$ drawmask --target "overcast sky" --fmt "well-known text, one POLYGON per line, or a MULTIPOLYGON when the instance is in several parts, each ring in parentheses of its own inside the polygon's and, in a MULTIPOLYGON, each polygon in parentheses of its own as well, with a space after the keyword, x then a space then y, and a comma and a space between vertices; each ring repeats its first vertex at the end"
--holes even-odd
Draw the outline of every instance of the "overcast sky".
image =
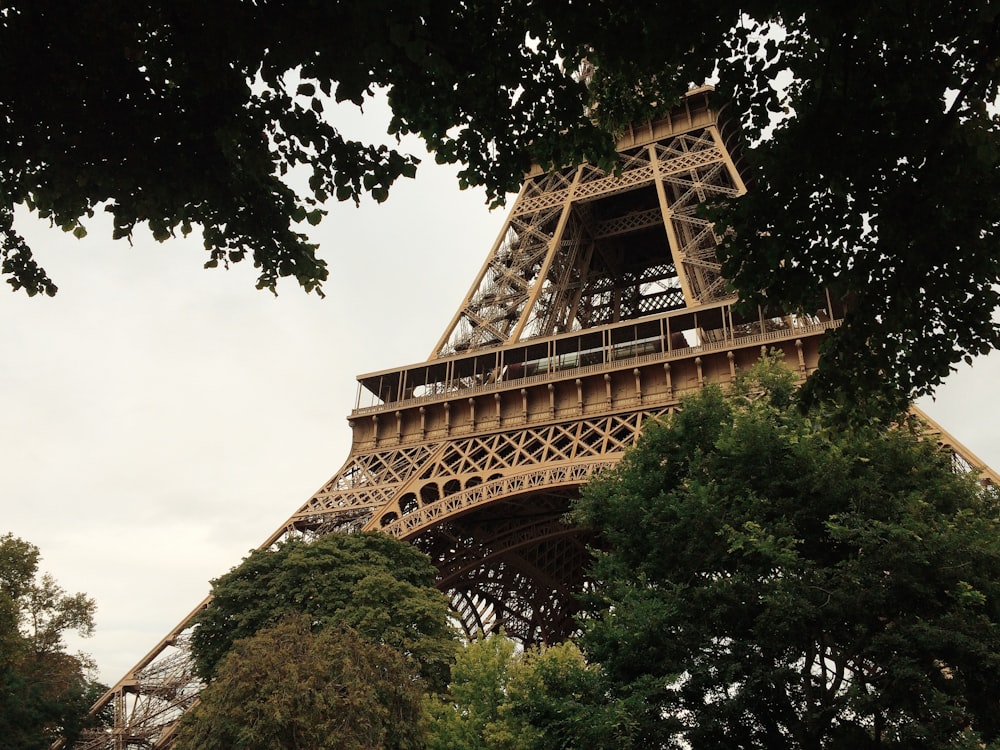
MULTIPOLYGON (((501 228, 506 210, 488 212, 482 192, 459 191, 452 172, 424 161, 416 179, 398 184, 387 204, 337 205, 316 234, 332 272, 324 300, 284 284, 278 297, 254 289, 255 273, 246 262, 227 270, 201 270, 205 258, 198 242, 177 240, 160 245, 141 235, 133 245, 111 241, 109 225, 93 222, 84 241, 22 217, 20 227, 60 289, 56 298, 29 298, 0 289, 0 534, 9 531, 41 548, 42 566, 69 592, 84 591, 98 602, 96 635, 79 646, 96 658, 102 680, 112 685, 208 593, 210 579, 224 573, 261 542, 340 468, 350 449, 347 416, 355 401, 356 375, 424 360, 448 324, 501 228)), ((1000 466, 1000 437, 991 396, 1000 378, 1000 357, 993 356, 956 375, 924 409, 995 468, 1000 466)))

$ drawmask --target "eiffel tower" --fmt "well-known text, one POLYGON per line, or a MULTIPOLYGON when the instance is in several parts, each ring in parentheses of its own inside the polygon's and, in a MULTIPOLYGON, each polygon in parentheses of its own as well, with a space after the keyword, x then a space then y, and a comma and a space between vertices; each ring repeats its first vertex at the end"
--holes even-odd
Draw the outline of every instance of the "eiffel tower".
MULTIPOLYGON (((430 556, 438 570, 438 587, 449 594, 458 620, 467 635, 503 631, 525 643, 557 641, 574 631, 572 593, 584 583, 587 538, 562 520, 572 500, 591 475, 616 463, 636 439, 645 420, 671 414, 682 396, 709 383, 727 383, 765 351, 778 349, 803 379, 815 369, 824 332, 841 324, 844 310, 827 295, 818 294, 815 309, 797 314, 738 309, 715 255, 717 240, 712 225, 698 214, 698 204, 746 191, 737 166, 737 133, 725 125, 707 87, 692 91, 668 117, 631 128, 618 142, 619 165, 612 174, 588 164, 527 175, 503 228, 465 298, 426 361, 359 376, 358 398, 350 415, 353 443, 345 465, 260 546, 264 548, 290 537, 372 528, 411 542, 430 556)), ((83 737, 75 747, 115 749, 169 747, 176 721, 196 698, 201 686, 192 673, 188 645, 193 619, 208 600, 194 609, 96 703, 92 712, 113 710, 114 728, 83 737)), ((984 481, 998 482, 997 475, 924 415, 919 415, 955 458, 957 469, 980 471, 984 481)))

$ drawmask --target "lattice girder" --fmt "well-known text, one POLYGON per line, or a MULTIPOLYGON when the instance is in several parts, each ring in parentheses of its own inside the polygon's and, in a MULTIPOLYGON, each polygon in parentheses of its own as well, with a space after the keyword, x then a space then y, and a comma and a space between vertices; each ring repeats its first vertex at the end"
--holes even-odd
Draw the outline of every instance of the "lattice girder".
POLYGON ((585 537, 578 530, 568 526, 562 518, 575 492, 563 490, 512 498, 480 512, 447 522, 414 539, 415 544, 429 554, 440 568, 442 588, 452 592, 459 617, 467 634, 473 636, 479 632, 494 632, 500 628, 527 643, 548 642, 563 638, 574 629, 575 600, 572 594, 582 583, 588 554, 585 537))
POLYGON ((694 216, 694 207, 707 199, 740 195, 745 189, 719 131, 715 113, 704 99, 688 107, 689 116, 649 125, 649 132, 638 136, 634 130, 620 145, 619 169, 611 174, 591 165, 528 177, 486 264, 432 353, 433 358, 601 325, 673 307, 690 306, 722 299, 728 292, 715 257, 716 237, 705 221, 694 216), (654 303, 634 280, 643 268, 628 273, 615 258, 622 241, 632 250, 639 235, 648 247, 639 264, 663 266, 663 258, 671 259, 678 295, 661 295, 654 303), (621 300, 632 299, 632 305, 622 307, 621 300), (602 213, 590 210, 600 204, 602 213))

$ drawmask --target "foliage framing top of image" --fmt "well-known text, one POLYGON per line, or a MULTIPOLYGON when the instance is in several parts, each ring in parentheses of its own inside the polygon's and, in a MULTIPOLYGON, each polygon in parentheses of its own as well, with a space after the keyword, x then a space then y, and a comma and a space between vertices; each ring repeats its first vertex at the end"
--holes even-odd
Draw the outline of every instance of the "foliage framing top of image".
POLYGON ((200 227, 211 266, 249 259, 259 268, 258 287, 275 290, 280 277, 294 277, 305 289, 320 291, 328 269, 302 227, 322 221, 327 200, 385 199, 394 180, 415 173, 417 158, 400 150, 349 139, 335 126, 337 102, 360 105, 376 91, 385 91, 392 110, 391 133, 418 134, 440 162, 461 163, 460 186, 484 186, 489 201, 500 202, 532 164, 610 163, 615 132, 669 109, 689 86, 717 79, 717 95, 748 141, 740 165, 751 191, 744 199, 712 209, 718 226, 730 228, 720 249, 724 273, 744 301, 795 310, 811 306, 822 288, 848 304, 846 325, 830 334, 820 372, 807 389, 824 398, 875 392, 895 403, 932 390, 956 363, 1000 345, 997 232, 1000 215, 1000 150, 995 109, 1000 55, 1000 12, 994 4, 919 1, 857 2, 830 8, 802 2, 616 3, 532 0, 300 3, 228 0, 213 3, 15 0, 0 10, 0 68, 8 75, 0 95, 0 271, 15 289, 52 294, 57 288, 12 226, 12 208, 21 204, 80 236, 94 210, 110 211, 118 238, 146 223, 159 240, 200 227), (596 68, 588 89, 575 75, 584 59, 596 68), (303 172, 305 185, 294 189, 283 179, 291 171, 303 172))

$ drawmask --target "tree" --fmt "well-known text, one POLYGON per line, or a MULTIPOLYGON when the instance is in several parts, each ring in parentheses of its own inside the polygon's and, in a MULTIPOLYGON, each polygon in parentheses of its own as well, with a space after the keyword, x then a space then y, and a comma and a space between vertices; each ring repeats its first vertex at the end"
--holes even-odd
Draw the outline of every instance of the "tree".
POLYGON ((998 347, 1000 330, 993 317, 999 303, 997 233, 1000 217, 1000 144, 997 114, 1000 17, 996 8, 966 13, 961 3, 899 2, 854 3, 850 9, 788 5, 769 17, 749 9, 756 21, 736 27, 731 38, 737 56, 722 64, 723 95, 731 97, 753 141, 784 111, 772 135, 746 150, 745 170, 751 184, 746 200, 732 202, 718 217, 737 230, 722 244, 723 271, 747 302, 809 309, 820 286, 848 304, 846 324, 828 337, 819 375, 807 384, 807 395, 848 399, 874 391, 899 410, 913 394, 930 393, 957 361, 998 347), (770 83, 785 74, 787 89, 770 83))
POLYGON ((608 697, 606 680, 599 665, 588 664, 575 642, 568 641, 548 647, 540 647, 527 651, 519 669, 513 673, 501 712, 502 726, 495 729, 496 747, 514 750, 626 750, 635 746, 631 740, 632 725, 631 708, 626 701, 608 697))
POLYGON ((308 615, 289 615, 277 624, 261 630, 253 636, 236 641, 219 664, 212 682, 201 692, 198 704, 184 716, 179 726, 174 747, 178 750, 229 750, 234 747, 243 750, 405 750, 422 746, 422 682, 413 669, 414 664, 393 647, 371 643, 354 630, 332 626, 315 631, 308 615))
POLYGON ((71 741, 82 727, 90 704, 106 689, 92 678, 93 664, 84 654, 67 654, 62 638, 67 631, 75 630, 85 637, 92 633, 95 602, 83 594, 68 595, 48 573, 38 577, 39 549, 32 544, 7 533, 0 537, 0 734, 10 746, 24 749, 47 748, 59 737, 71 741))
POLYGON ((995 488, 953 472, 948 455, 902 423, 889 429, 875 422, 846 431, 825 412, 802 413, 796 406, 790 376, 769 360, 746 375, 729 397, 713 386, 691 399, 666 423, 650 424, 619 466, 601 475, 585 489, 575 517, 598 529, 609 550, 597 557, 593 573, 596 584, 583 644, 588 657, 601 663, 617 695, 633 702, 642 747, 739 748, 1000 748, 1000 498, 995 488))
POLYGON ((251 259, 260 268, 259 287, 274 289, 279 277, 294 276, 306 289, 319 289, 328 269, 299 227, 321 221, 327 200, 384 199, 396 177, 413 174, 417 158, 397 150, 349 140, 335 127, 337 103, 361 104, 376 90, 385 92, 393 111, 392 134, 417 133, 440 162, 461 163, 460 186, 483 185, 490 200, 500 201, 533 162, 548 168, 588 160, 610 165, 614 134, 673 107, 689 85, 712 79, 747 138, 742 167, 752 188, 747 199, 716 208, 717 232, 731 228, 721 249, 725 273, 747 302, 808 310, 826 289, 849 304, 846 325, 831 335, 820 374, 808 388, 819 396, 874 391, 894 401, 931 390, 957 361, 1000 345, 1000 329, 991 316, 997 305, 1000 160, 995 113, 1000 51, 1000 8, 957 1, 868 0, 830 8, 799 2, 629 3, 583 0, 568 14, 562 1, 534 0, 300 3, 281 2, 149 3, 87 0, 67 6, 54 0, 13 0, 0 11, 0 64, 10 73, 0 96, 0 231, 4 236, 0 269, 16 289, 54 294, 55 286, 13 228, 11 208, 23 204, 74 234, 102 205, 114 218, 115 236, 126 237, 144 222, 160 240, 200 226, 211 266, 251 259))
POLYGON ((457 656, 448 693, 428 698, 429 727, 428 750, 549 750, 556 748, 618 749, 631 747, 628 729, 631 723, 628 706, 621 702, 607 700, 604 680, 599 668, 586 663, 579 649, 570 641, 548 647, 536 647, 521 651, 514 642, 501 634, 477 640, 467 645, 457 656))
POLYGON ((414 659, 429 688, 440 690, 446 685, 456 643, 449 621, 447 598, 433 587, 435 572, 428 558, 410 545, 377 532, 350 534, 328 534, 313 541, 289 540, 274 548, 253 551, 239 566, 212 582, 212 599, 197 618, 191 642, 196 672, 211 683, 221 662, 239 638, 247 638, 291 615, 308 614, 317 629, 350 628, 374 644, 389 646, 414 659))
POLYGON ((514 641, 499 634, 472 641, 458 651, 447 692, 441 695, 429 696, 427 702, 430 729, 427 745, 428 750, 450 750, 457 747, 466 750, 485 750, 491 747, 486 734, 497 724, 507 691, 508 682, 519 659, 514 641))

